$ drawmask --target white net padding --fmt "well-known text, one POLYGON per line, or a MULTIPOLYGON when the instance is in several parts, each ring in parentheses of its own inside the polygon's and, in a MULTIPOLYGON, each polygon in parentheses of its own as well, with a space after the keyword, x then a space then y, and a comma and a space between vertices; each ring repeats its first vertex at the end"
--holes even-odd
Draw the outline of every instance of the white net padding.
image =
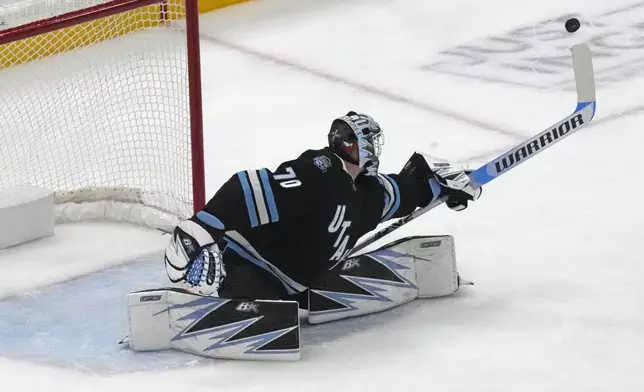
POLYGON ((22 25, 42 19, 60 15, 111 1, 109 0, 26 0, 10 3, 0 0, 0 29, 5 29, 22 25))
POLYGON ((176 2, 170 7, 161 2, 0 46, 0 189, 29 184, 55 190, 59 220, 116 219, 167 229, 193 213, 190 131, 190 115, 186 36, 183 4, 176 2))

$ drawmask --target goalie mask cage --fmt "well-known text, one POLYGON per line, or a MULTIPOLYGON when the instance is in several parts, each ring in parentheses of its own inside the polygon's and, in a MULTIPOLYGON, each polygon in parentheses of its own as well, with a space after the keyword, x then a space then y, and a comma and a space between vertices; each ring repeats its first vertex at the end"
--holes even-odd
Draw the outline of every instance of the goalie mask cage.
POLYGON ((198 19, 198 0, 31 0, 0 8, 0 190, 11 193, 11 189, 27 185, 35 185, 55 192, 56 213, 58 222, 94 219, 120 220, 167 230, 205 205, 198 19))

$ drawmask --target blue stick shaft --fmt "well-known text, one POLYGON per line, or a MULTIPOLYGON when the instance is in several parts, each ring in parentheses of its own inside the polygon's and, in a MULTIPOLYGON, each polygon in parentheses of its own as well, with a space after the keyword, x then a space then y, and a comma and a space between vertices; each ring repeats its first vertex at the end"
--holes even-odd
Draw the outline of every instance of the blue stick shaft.
MULTIPOLYGON (((471 184, 475 187, 480 187, 506 173, 515 167, 528 160, 586 126, 594 118, 596 106, 594 74, 590 49, 586 43, 576 45, 571 49, 576 83, 578 103, 574 112, 569 116, 538 134, 517 145, 476 170, 470 174, 471 184)), ((409 215, 400 219, 388 226, 375 233, 356 246, 352 250, 346 257, 349 257, 404 225, 445 202, 446 198, 439 198, 425 207, 416 210, 409 215)))

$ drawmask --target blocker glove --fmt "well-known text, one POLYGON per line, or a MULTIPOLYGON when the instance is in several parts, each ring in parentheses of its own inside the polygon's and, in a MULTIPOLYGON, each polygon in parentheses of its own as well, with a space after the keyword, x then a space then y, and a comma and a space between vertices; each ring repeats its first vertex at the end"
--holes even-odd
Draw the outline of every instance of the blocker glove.
POLYGON ((482 187, 474 188, 468 175, 473 171, 465 170, 457 168, 448 163, 428 163, 423 155, 415 152, 410 158, 402 170, 400 174, 409 176, 419 181, 426 190, 428 184, 431 194, 426 203, 422 203, 426 205, 438 198, 447 197, 446 204, 450 209, 458 211, 466 209, 469 201, 474 201, 478 199, 482 192, 482 187))

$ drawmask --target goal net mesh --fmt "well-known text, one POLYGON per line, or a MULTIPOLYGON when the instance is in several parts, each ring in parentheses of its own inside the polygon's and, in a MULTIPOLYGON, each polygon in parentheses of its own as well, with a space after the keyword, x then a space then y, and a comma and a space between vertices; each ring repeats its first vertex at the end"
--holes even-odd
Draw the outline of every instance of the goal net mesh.
POLYGON ((179 219, 191 216, 193 208, 188 81, 185 9, 183 1, 159 2, 141 1, 132 9, 66 27, 62 24, 54 30, 15 40, 11 39, 25 26, 46 18, 77 14, 90 9, 103 10, 117 3, 134 3, 129 1, 36 0, 0 7, 0 37, 9 40, 0 47, 0 191, 31 184, 54 191, 59 220, 114 219, 163 228, 172 227, 179 219))

